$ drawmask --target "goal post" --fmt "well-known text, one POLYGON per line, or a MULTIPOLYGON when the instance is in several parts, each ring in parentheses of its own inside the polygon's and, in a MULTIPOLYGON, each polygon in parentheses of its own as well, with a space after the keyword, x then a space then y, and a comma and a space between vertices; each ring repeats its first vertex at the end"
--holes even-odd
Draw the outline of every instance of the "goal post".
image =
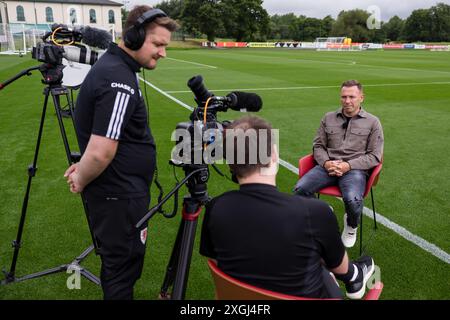
POLYGON ((337 51, 346 51, 359 50, 361 46, 353 46, 352 43, 352 39, 348 37, 342 37, 344 36, 340 37, 320 37, 316 38, 315 42, 315 46, 316 50, 337 51))

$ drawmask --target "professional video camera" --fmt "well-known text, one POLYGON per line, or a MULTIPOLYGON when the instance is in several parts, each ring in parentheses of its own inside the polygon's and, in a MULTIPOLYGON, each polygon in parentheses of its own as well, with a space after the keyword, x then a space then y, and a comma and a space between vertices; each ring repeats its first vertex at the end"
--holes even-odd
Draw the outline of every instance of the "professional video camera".
POLYGON ((47 84, 55 84, 60 83, 63 77, 63 58, 73 62, 93 65, 97 61, 101 54, 89 47, 94 47, 102 49, 106 49, 109 44, 112 40, 112 36, 106 31, 93 28, 87 26, 76 29, 70 30, 67 26, 59 24, 54 24, 51 31, 47 32, 42 38, 43 42, 39 43, 32 51, 32 58, 44 63, 40 70, 44 77, 43 82, 47 84), (84 44, 79 43, 82 41, 84 44))
POLYGON ((229 109, 244 112, 248 111, 252 112, 256 112, 260 110, 262 106, 262 100, 257 94, 236 91, 230 93, 226 96, 216 96, 211 92, 207 90, 203 82, 203 78, 199 75, 190 79, 187 84, 194 94, 197 106, 191 113, 189 122, 182 122, 177 124, 176 129, 176 146, 174 150, 170 164, 182 167, 187 175, 193 171, 203 168, 198 174, 193 176, 187 183, 188 188, 192 196, 200 198, 203 202, 207 201, 206 183, 209 177, 209 172, 206 165, 211 164, 217 170, 214 164, 214 160, 220 160, 223 154, 222 139, 223 130, 231 123, 229 121, 219 122, 217 119, 217 112, 225 112, 229 109), (219 150, 219 154, 215 153, 219 150))
MULTIPOLYGON (((190 116, 190 122, 182 122, 177 124, 176 129, 176 146, 172 155, 171 164, 177 166, 182 166, 186 173, 211 163, 214 167, 214 161, 221 159, 223 154, 222 139, 223 130, 231 123, 228 121, 219 122, 217 119, 217 112, 227 112, 229 109, 244 112, 256 112, 260 110, 262 106, 262 99, 256 94, 237 91, 229 93, 227 96, 216 96, 205 88, 202 76, 195 76, 189 80, 187 84, 194 94, 198 106, 192 112, 190 116), (219 150, 219 154, 215 153, 219 150), (208 147, 214 145, 214 147, 208 147)), ((200 180, 202 184, 206 182, 208 178, 207 174, 203 173, 200 180)))

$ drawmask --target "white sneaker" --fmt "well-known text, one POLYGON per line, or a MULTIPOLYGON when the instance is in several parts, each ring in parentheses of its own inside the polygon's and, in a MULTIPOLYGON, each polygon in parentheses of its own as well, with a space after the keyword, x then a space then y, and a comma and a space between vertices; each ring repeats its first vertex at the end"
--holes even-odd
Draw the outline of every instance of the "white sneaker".
POLYGON ((347 224, 347 214, 344 214, 344 228, 342 234, 341 239, 345 247, 350 248, 354 246, 356 242, 357 234, 357 228, 353 228, 347 224))

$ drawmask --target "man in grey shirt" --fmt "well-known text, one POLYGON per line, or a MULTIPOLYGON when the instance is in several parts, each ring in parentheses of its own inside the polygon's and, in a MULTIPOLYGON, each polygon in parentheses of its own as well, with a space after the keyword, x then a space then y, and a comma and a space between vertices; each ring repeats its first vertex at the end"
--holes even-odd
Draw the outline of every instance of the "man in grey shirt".
POLYGON ((377 165, 382 161, 384 138, 381 124, 378 118, 364 110, 361 105, 364 100, 362 84, 355 80, 347 80, 341 86, 341 108, 336 111, 327 113, 322 119, 313 144, 314 158, 317 165, 299 180, 294 188, 294 192, 299 195, 310 197, 323 188, 332 185, 338 185, 342 194, 346 212, 344 219, 344 229, 341 237, 345 247, 353 247, 356 241, 356 234, 363 208, 363 197, 369 170, 377 165))

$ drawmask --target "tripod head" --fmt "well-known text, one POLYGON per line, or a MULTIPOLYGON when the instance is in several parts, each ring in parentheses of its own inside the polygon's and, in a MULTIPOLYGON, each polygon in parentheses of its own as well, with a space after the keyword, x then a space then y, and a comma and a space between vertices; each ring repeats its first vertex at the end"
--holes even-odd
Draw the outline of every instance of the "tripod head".
POLYGON ((63 65, 54 65, 47 63, 43 63, 43 64, 26 69, 20 72, 16 75, 9 79, 4 82, 0 83, 0 90, 4 89, 8 85, 25 75, 30 76, 34 70, 39 70, 43 76, 42 83, 51 86, 60 86, 62 83, 63 73, 62 71, 65 66, 63 65))
MULTIPOLYGON (((201 204, 205 204, 209 199, 207 191, 207 182, 209 178, 209 169, 207 164, 183 164, 182 167, 186 177, 190 176, 189 177, 186 183, 191 199, 192 198, 196 200, 201 204), (194 171, 195 173, 191 175, 194 171)), ((174 165, 172 161, 169 162, 174 165)))

